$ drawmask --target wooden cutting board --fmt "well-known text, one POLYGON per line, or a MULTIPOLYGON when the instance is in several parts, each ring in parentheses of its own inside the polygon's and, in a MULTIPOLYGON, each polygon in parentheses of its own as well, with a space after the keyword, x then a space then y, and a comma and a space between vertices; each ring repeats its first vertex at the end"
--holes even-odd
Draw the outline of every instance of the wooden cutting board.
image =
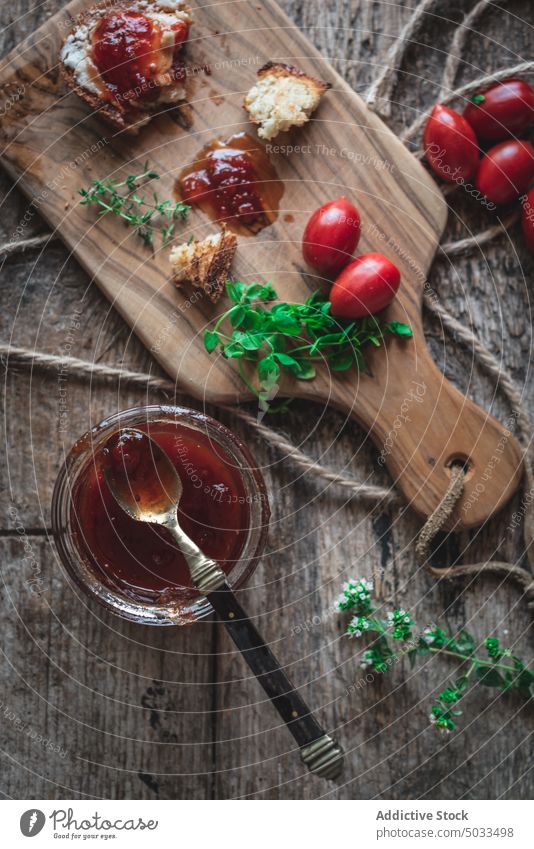
MULTIPOLYGON (((254 82, 257 69, 268 59, 295 64, 333 84, 308 126, 277 138, 273 144, 301 146, 299 150, 270 150, 271 159, 285 188, 277 221, 255 237, 240 237, 234 275, 245 280, 271 280, 282 299, 300 301, 319 285, 303 266, 300 242, 305 222, 315 207, 343 193, 350 197, 362 213, 363 231, 358 251, 380 250, 400 267, 402 274, 401 294, 387 312, 387 318, 410 322, 414 340, 389 339, 384 348, 368 350, 369 375, 323 373, 312 381, 284 382, 283 393, 315 400, 319 419, 330 404, 355 417, 370 433, 395 482, 413 508, 424 518, 437 506, 449 483, 448 465, 453 458, 469 459, 469 473, 464 496, 456 512, 455 527, 471 527, 484 521, 511 497, 523 475, 520 451, 513 437, 495 420, 456 390, 443 376, 429 355, 421 326, 421 302, 424 283, 448 214, 441 192, 417 160, 333 70, 272 0, 194 4, 194 25, 187 49, 189 106, 160 115, 135 138, 117 133, 95 116, 75 95, 66 92, 58 76, 58 53, 75 17, 87 3, 74 0, 17 48, 0 64, 2 162, 39 212, 57 232, 166 371, 192 396, 210 402, 236 403, 249 397, 231 363, 203 350, 203 331, 226 306, 224 299, 215 307, 203 299, 192 305, 170 282, 167 248, 154 255, 116 219, 98 219, 91 208, 79 206, 78 190, 93 179, 139 173, 146 158, 162 176, 158 188, 161 197, 171 197, 176 176, 207 142, 245 130, 255 134, 241 106, 244 94, 254 82)), ((179 241, 214 230, 202 213, 194 211, 178 232, 179 241)), ((303 422, 303 437, 312 423, 303 422)))

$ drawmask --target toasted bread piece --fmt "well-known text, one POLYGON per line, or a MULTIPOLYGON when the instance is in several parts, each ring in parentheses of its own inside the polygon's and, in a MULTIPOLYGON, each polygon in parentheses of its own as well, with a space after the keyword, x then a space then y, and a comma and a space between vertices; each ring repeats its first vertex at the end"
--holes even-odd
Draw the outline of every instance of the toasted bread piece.
POLYGON ((137 134, 141 128, 149 122, 152 116, 149 112, 132 108, 121 110, 114 106, 112 102, 104 102, 99 95, 90 91, 76 83, 76 79, 73 71, 62 66, 60 72, 62 78, 71 89, 96 112, 104 118, 116 128, 132 134, 137 134))
POLYGON ((107 0, 103 2, 83 11, 75 21, 73 29, 63 44, 60 56, 60 73, 67 85, 84 101, 118 129, 135 133, 150 120, 154 113, 161 110, 162 106, 186 100, 185 79, 179 79, 170 72, 175 50, 171 26, 178 21, 191 24, 191 9, 179 0, 118 0, 112 4, 107 0), (127 98, 114 97, 92 60, 92 34, 100 19, 111 11, 139 11, 156 21, 162 29, 162 47, 157 54, 162 66, 154 80, 159 88, 159 98, 147 101, 135 96, 135 91, 127 98))
POLYGON ((308 121, 312 113, 317 107, 322 96, 332 85, 309 75, 297 68, 287 64, 268 62, 257 73, 258 81, 250 90, 244 99, 244 107, 253 123, 259 125, 258 134, 261 138, 269 140, 273 138, 280 132, 285 131, 294 126, 301 126, 308 121))
POLYGON ((196 288, 203 290, 213 303, 219 299, 223 291, 237 247, 237 239, 235 235, 227 230, 223 223, 220 233, 210 235, 202 240, 196 240, 176 246, 172 249, 169 257, 173 270, 173 279, 178 286, 185 282, 189 282, 196 288))

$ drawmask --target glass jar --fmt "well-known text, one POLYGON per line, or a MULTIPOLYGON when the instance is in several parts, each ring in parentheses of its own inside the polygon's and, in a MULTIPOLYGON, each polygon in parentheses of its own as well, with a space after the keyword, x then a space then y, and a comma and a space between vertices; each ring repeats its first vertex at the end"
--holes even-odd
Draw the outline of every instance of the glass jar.
MULTIPOLYGON (((265 544, 270 513, 264 480, 249 451, 237 437, 223 425, 210 417, 187 408, 171 406, 150 406, 130 409, 113 415, 82 436, 72 448, 58 475, 52 499, 52 529, 59 555, 69 577, 89 595, 119 616, 139 623, 153 625, 177 625, 190 624, 210 614, 213 610, 205 597, 190 598, 178 604, 174 601, 153 603, 138 600, 106 583, 91 561, 86 535, 82 543, 79 520, 74 512, 76 493, 88 474, 95 474, 95 459, 113 434, 125 427, 157 429, 158 425, 168 428, 172 424, 198 432, 198 439, 208 440, 214 454, 229 464, 234 473, 238 473, 242 495, 248 509, 247 520, 248 528, 242 529, 244 540, 239 555, 227 570, 229 582, 235 590, 243 585, 255 569, 265 544)), ((194 469, 187 474, 196 474, 194 469)))

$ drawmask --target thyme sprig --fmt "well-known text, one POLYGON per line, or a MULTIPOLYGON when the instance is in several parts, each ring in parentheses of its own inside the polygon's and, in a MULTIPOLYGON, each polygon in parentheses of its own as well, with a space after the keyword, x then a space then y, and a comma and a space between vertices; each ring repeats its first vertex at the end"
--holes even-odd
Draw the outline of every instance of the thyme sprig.
POLYGON ((420 657, 437 654, 453 659, 464 669, 437 697, 430 711, 430 722, 440 730, 447 733, 457 729, 458 719, 463 712, 458 706, 471 685, 475 683, 505 692, 514 690, 527 699, 534 698, 534 671, 528 668, 520 658, 501 646, 500 640, 492 635, 483 641, 484 655, 477 653, 477 642, 471 634, 464 630, 456 634, 435 626, 417 629, 411 615, 403 609, 394 609, 388 612, 385 619, 375 616, 376 610, 372 600, 373 583, 365 579, 351 580, 344 584, 344 588, 335 605, 339 611, 352 611, 352 617, 348 624, 346 633, 350 636, 359 638, 365 634, 372 635, 372 641, 362 655, 361 667, 380 674, 387 672, 396 661, 407 655, 413 667, 420 657))
POLYGON ((271 284, 247 283, 240 281, 228 281, 226 290, 233 305, 219 317, 213 329, 205 331, 204 342, 206 349, 210 353, 219 347, 225 358, 238 360, 241 377, 252 392, 260 398, 260 405, 266 406, 283 370, 299 380, 309 380, 316 376, 316 363, 323 361, 333 372, 343 372, 354 366, 363 371, 366 367, 362 349, 369 343, 379 347, 385 333, 411 338, 412 332, 409 326, 396 321, 383 324, 374 316, 348 322, 337 319, 331 315, 329 301, 316 292, 303 303, 274 302, 278 296, 271 284), (259 389, 254 385, 243 367, 243 363, 253 363, 259 389))
POLYGON ((123 180, 93 180, 89 189, 80 189, 81 205, 94 204, 98 206, 100 216, 111 214, 121 218, 126 225, 134 227, 137 234, 147 246, 153 248, 155 232, 160 232, 163 246, 167 245, 174 232, 177 220, 184 221, 190 208, 187 204, 167 199, 162 201, 154 190, 148 199, 143 190, 151 182, 160 179, 160 175, 151 169, 147 160, 141 174, 128 176, 123 180))

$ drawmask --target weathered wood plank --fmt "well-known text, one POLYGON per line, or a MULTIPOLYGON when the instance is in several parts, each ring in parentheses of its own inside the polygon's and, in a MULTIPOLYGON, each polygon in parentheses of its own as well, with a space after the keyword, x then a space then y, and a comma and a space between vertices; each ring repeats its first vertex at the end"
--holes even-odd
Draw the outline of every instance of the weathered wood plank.
MULTIPOLYGON (((398 265, 403 281, 399 294, 383 315, 383 321, 409 321, 414 334, 410 343, 389 338, 378 351, 370 346, 366 353, 369 373, 330 376, 321 368, 313 382, 282 376, 279 394, 324 401, 353 415, 381 448, 391 432, 400 410, 418 386, 422 391, 411 411, 411 427, 397 430, 394 450, 382 454, 398 489, 424 519, 436 509, 448 485, 450 458, 470 456, 471 470, 462 498, 472 509, 456 511, 459 527, 475 527, 503 506, 518 487, 523 469, 515 439, 506 438, 495 474, 495 488, 480 490, 480 479, 502 437, 503 428, 446 382, 428 353, 421 326, 422 285, 446 221, 446 201, 418 161, 339 76, 335 76, 296 27, 292 27, 277 5, 241 4, 241 27, 232 37, 214 38, 213 33, 229 31, 233 25, 233 6, 211 5, 197 9, 190 59, 198 61, 198 43, 207 39, 212 97, 205 97, 198 77, 191 78, 192 132, 178 131, 170 116, 163 114, 133 140, 115 136, 90 117, 76 96, 65 97, 54 70, 65 26, 79 11, 84 0, 72 0, 65 13, 45 24, 36 35, 9 56, 0 73, 1 86, 6 90, 3 162, 27 195, 37 195, 42 213, 113 304, 170 375, 192 396, 215 403, 235 403, 251 396, 232 359, 207 354, 202 339, 206 325, 215 318, 213 306, 201 299, 192 308, 187 289, 177 291, 170 281, 167 251, 158 249, 153 256, 119 221, 97 216, 75 202, 79 187, 88 184, 95 173, 115 176, 123 163, 151 162, 162 176, 160 191, 169 196, 181 164, 195 158, 200 143, 225 126, 236 132, 250 131, 242 109, 242 93, 249 86, 253 71, 241 58, 250 57, 259 65, 274 55, 307 66, 302 57, 309 56, 312 71, 331 80, 332 94, 298 137, 303 151, 282 149, 272 159, 284 189, 278 220, 253 239, 241 239, 232 270, 240 280, 259 274, 271 279, 280 296, 295 302, 304 299, 320 284, 316 278, 294 272, 301 265, 301 233, 309 214, 332 193, 347 191, 358 205, 363 221, 360 251, 383 251, 398 265), (233 54, 237 50, 240 66, 220 72, 233 54), (11 87, 24 93, 10 110, 11 87), (47 79, 46 87, 26 83, 29 78, 47 79), (263 34, 260 56, 256 56, 258 32, 263 34), (288 225, 283 211, 289 212, 294 223, 288 225), (281 250, 272 251, 273 239, 281 250), (58 171, 52 181, 46 175, 58 171)), ((207 222, 191 214, 179 238, 200 234, 207 222)))
POLYGON ((2 570, 2 602, 5 626, 2 653, 2 705, 0 711, 3 750, 14 774, 5 790, 14 797, 94 797, 173 798, 181 795, 205 799, 210 790, 213 726, 211 715, 211 659, 212 624, 208 622, 196 628, 161 629, 137 627, 116 618, 93 603, 65 580, 52 546, 45 536, 27 536, 20 525, 17 534, 1 540, 2 570))
MULTIPOLYGON (((529 619, 515 589, 492 580, 466 587, 462 582, 436 590, 432 580, 414 570, 413 541, 419 524, 408 517, 368 516, 355 504, 336 512, 341 499, 323 497, 319 505, 306 505, 308 494, 300 483, 277 496, 277 515, 281 517, 289 549, 263 562, 262 574, 277 583, 268 585, 270 614, 260 620, 271 640, 280 640, 280 651, 297 684, 316 683, 304 691, 318 708, 336 699, 321 714, 351 750, 344 786, 332 794, 337 798, 382 797, 389 798, 528 797, 528 710, 512 698, 495 707, 491 695, 481 690, 469 698, 466 730, 446 740, 438 740, 427 722, 433 694, 444 687, 451 668, 436 661, 414 676, 404 664, 396 666, 386 678, 346 694, 362 677, 351 641, 339 640, 340 622, 328 613, 328 602, 343 575, 369 574, 378 564, 385 568, 384 592, 402 605, 422 612, 418 616, 436 619, 445 609, 447 623, 454 628, 468 627, 481 634, 497 632, 532 653, 529 619), (318 527, 304 546, 298 541, 299 529, 318 527), (341 543, 332 551, 328 545, 330 534, 341 543), (296 581, 290 572, 301 567, 304 575, 296 581), (306 516, 292 516, 301 507, 306 516), (325 532, 325 519, 332 527, 325 532)), ((430 282, 450 311, 472 322, 495 353, 501 353, 503 317, 495 312, 494 288, 500 286, 507 340, 503 358, 524 386, 524 376, 515 366, 527 361, 531 342, 525 318, 528 314, 528 292, 519 272, 508 297, 510 267, 532 269, 532 260, 519 242, 517 228, 512 236, 520 258, 503 260, 503 241, 473 256, 435 263, 430 282)), ((288 757, 280 731, 258 739, 257 745, 264 759, 277 755, 275 767, 268 761, 260 771, 250 763, 245 737, 255 728, 229 709, 222 717, 226 748, 225 765, 233 765, 237 771, 220 775, 217 789, 221 796, 247 794, 259 797, 311 798, 324 792, 319 783, 304 779, 297 757, 288 757)), ((424 26, 420 44, 409 50, 405 67, 411 71, 400 83, 394 99, 413 106, 394 108, 395 127, 410 121, 435 95, 452 27, 444 22, 424 26)), ((449 378, 503 420, 510 413, 478 370, 472 373, 472 356, 442 342, 438 327, 428 324, 433 353, 449 378)), ((325 54, 346 57, 350 28, 350 60, 345 69, 352 85, 372 76, 364 62, 369 25, 341 27, 349 19, 338 17, 338 29, 315 27, 313 37, 325 54)), ((329 437, 336 442, 326 459, 336 467, 357 465, 363 479, 372 472, 372 456, 349 424, 342 439, 338 438, 343 420, 329 414, 329 437)), ((522 548, 518 531, 508 529, 511 511, 477 535, 469 553, 472 560, 486 555, 513 559, 522 548)), ((494 15, 492 35, 503 46, 500 56, 493 41, 489 66, 485 60, 486 40, 475 35, 468 45, 469 57, 481 74, 510 60, 509 40, 502 38, 503 15, 494 15)), ((467 223, 473 233, 488 225, 469 201, 451 221, 448 238, 460 237, 467 223)), ((229 706, 255 699, 255 683, 249 681, 238 696, 234 683, 227 685, 223 702, 229 706)), ((516 4, 504 22, 513 29, 518 62, 525 41, 511 15, 526 16, 525 4, 516 4)), ((400 21, 389 18, 389 8, 380 5, 379 18, 385 30, 398 34, 400 21)), ((309 422, 309 411, 294 411, 289 431, 303 437, 302 421, 309 422)), ((469 541, 467 534, 452 541, 442 556, 455 557, 469 541)), ((264 598, 247 590, 247 604, 260 615, 266 610, 264 598)), ((311 451, 329 450, 322 423, 320 437, 306 440, 311 451)), ((349 4, 356 17, 378 11, 378 3, 349 4)), ((238 661, 231 656, 221 677, 231 679, 238 661)), ((447 4, 447 17, 458 19, 459 7, 465 4, 447 4)), ((373 58, 379 60, 387 44, 378 52, 374 33, 373 58)), ((309 21, 313 24, 315 10, 307 3, 309 21)), ((470 79, 474 68, 467 66, 466 79, 470 79)), ((532 403, 530 386, 524 388, 532 403)))

